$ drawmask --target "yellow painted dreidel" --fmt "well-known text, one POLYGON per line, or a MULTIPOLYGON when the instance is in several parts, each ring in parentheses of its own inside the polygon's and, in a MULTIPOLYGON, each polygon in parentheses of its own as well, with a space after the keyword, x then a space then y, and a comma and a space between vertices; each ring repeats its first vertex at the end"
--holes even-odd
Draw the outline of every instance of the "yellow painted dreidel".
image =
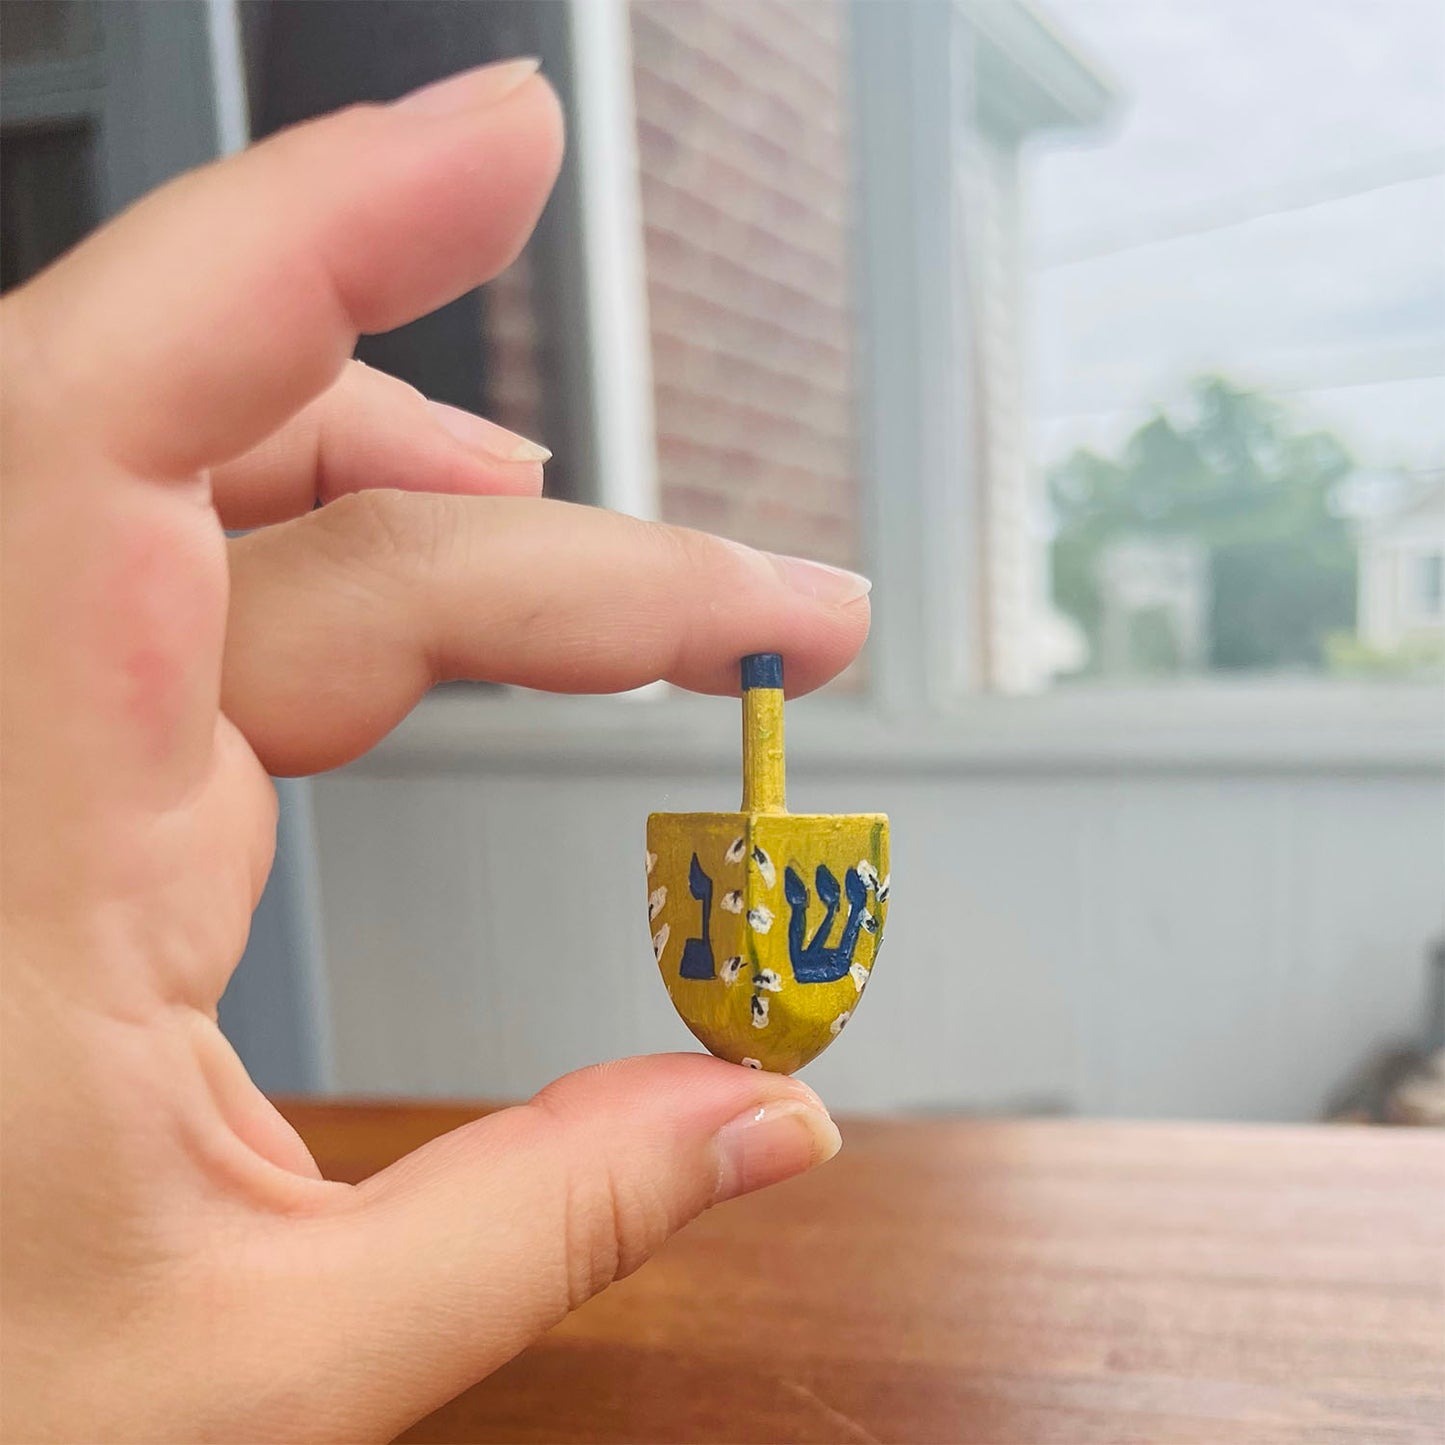
POLYGON ((812 1060, 835 1039, 857 1005, 880 948, 889 892, 888 821, 886 815, 790 815, 785 810, 782 658, 776 654, 756 654, 741 660, 743 712, 743 799, 740 813, 651 814, 647 828, 648 908, 654 953, 669 995, 682 1020, 711 1053, 734 1063, 790 1074, 812 1060))

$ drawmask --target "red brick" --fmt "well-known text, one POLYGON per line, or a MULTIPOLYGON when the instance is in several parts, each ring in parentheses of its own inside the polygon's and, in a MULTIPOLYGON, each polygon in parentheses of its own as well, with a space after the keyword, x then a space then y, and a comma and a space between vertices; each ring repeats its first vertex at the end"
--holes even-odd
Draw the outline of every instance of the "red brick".
MULTIPOLYGON (((634 84, 662 512, 667 518, 772 548, 856 566, 860 552, 852 254, 852 160, 848 132, 846 7, 807 0, 631 0, 634 84)), ((493 415, 504 424, 534 435, 540 413, 541 376, 526 256, 489 288, 487 316, 493 415)))

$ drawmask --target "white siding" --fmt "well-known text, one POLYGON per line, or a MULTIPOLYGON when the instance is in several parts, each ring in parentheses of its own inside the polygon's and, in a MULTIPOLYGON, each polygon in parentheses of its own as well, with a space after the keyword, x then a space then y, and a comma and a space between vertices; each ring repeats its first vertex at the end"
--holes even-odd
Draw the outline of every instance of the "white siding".
MULTIPOLYGON (((794 769, 794 808, 887 810, 893 817, 894 890, 888 937, 874 985, 847 1035, 805 1077, 845 1111, 1059 1105, 1091 1114, 1311 1119, 1334 1087, 1377 1046, 1412 1033, 1421 1021, 1424 947, 1442 923, 1442 803, 1439 779, 1424 771, 1372 774, 1022 772, 871 773, 867 765, 794 769)), ((610 1056, 695 1047, 662 991, 646 936, 641 855, 646 812, 734 806, 731 780, 607 769, 588 777, 517 762, 506 768, 390 778, 340 773, 315 785, 339 1083, 346 1092, 520 1096, 566 1070, 610 1056)))
POLYGON ((1445 483, 1438 482, 1401 515, 1376 522, 1365 530, 1359 550, 1359 634, 1368 644, 1389 651, 1415 639, 1441 638, 1445 633, 1441 620, 1421 615, 1418 570, 1424 557, 1445 555, 1445 483))

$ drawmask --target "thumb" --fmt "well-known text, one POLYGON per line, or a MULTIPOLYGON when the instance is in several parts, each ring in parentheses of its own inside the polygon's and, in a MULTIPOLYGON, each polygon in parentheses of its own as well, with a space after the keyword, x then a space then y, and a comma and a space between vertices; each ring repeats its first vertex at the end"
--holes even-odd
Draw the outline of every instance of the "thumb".
POLYGON ((330 1430, 391 1435, 477 1381, 607 1285, 636 1269, 676 1230, 714 1203, 782 1181, 834 1156, 841 1137, 815 1093, 796 1080, 742 1068, 701 1055, 668 1055, 604 1064, 563 1078, 525 1105, 488 1116, 434 1141, 356 1188, 349 1209, 326 1232, 326 1288, 312 1297, 328 1316, 309 1337, 328 1346, 321 1377, 336 1388, 330 1430))

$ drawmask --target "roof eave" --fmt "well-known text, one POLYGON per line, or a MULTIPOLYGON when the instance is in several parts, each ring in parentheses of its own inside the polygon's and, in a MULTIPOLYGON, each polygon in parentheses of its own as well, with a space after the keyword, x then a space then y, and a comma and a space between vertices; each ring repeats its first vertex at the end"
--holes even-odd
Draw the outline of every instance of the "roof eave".
POLYGON ((1078 48, 1020 0, 955 0, 978 40, 978 109, 981 122, 1017 141, 1038 131, 1091 128, 1107 118, 1118 92, 1100 65, 1083 56, 1078 48))

